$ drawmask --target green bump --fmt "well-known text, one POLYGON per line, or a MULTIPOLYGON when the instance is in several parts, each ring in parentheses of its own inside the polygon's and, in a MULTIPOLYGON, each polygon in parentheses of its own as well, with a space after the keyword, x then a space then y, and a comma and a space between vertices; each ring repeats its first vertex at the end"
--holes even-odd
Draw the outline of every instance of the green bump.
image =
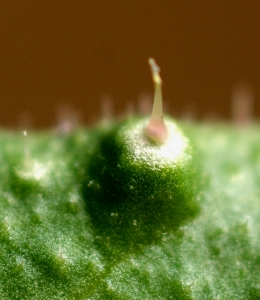
POLYGON ((198 205, 196 199, 196 169, 194 164, 192 148, 188 140, 173 121, 169 119, 166 123, 168 130, 168 139, 163 143, 151 142, 145 135, 144 130, 148 123, 147 119, 142 120, 136 119, 121 124, 102 138, 98 150, 93 154, 89 168, 90 180, 86 185, 86 194, 91 201, 87 204, 92 220, 100 235, 109 239, 113 239, 124 248, 124 251, 137 250, 146 245, 159 241, 165 233, 176 229, 188 219, 194 217, 198 210, 198 205))
POLYGON ((87 172, 88 176, 85 185, 85 197, 88 201, 87 208, 89 212, 100 242, 100 249, 110 256, 112 249, 113 258, 124 254, 142 250, 144 246, 155 243, 161 240, 164 234, 170 231, 174 231, 188 219, 193 218, 198 211, 198 205, 196 199, 196 191, 197 181, 192 148, 189 141, 174 122, 169 118, 166 123, 163 117, 161 79, 159 74, 160 70, 154 59, 150 58, 149 63, 151 68, 155 91, 153 108, 150 120, 146 119, 131 119, 118 124, 102 136, 89 161, 87 172))

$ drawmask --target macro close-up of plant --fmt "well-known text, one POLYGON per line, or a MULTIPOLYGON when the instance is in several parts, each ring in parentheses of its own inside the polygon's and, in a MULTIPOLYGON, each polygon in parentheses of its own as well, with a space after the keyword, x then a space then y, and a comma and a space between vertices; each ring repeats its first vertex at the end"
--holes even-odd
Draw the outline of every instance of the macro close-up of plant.
POLYGON ((241 1, 116 1, 17 1, 1 1, 0 34, 1 38, 0 49, 0 300, 243 300, 260 300, 260 107, 259 103, 260 35, 260 2, 255 0, 241 1))
POLYGON ((153 59, 149 59, 155 88, 153 110, 150 118, 130 117, 120 121, 115 120, 89 129, 77 128, 69 132, 54 133, 43 131, 23 135, 10 131, 1 131, 0 234, 1 259, 0 264, 0 299, 260 299, 259 277, 260 257, 259 221, 260 162, 259 125, 243 128, 219 124, 203 125, 175 121, 168 117, 163 118, 160 70, 153 59))

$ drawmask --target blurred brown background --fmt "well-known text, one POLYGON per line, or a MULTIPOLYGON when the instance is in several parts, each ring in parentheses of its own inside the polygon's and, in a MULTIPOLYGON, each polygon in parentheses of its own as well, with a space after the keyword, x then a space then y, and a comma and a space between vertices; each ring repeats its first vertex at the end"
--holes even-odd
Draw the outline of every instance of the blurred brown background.
POLYGON ((100 117, 102 100, 112 96, 115 114, 123 113, 130 104, 136 109, 140 95, 153 92, 151 77, 147 62, 148 57, 154 57, 162 70, 161 74, 164 82, 164 94, 167 110, 174 116, 194 114, 199 120, 212 116, 226 119, 231 117, 231 94, 234 86, 244 82, 253 88, 255 97, 254 108, 254 116, 259 118, 260 112, 259 96, 260 92, 260 1, 221 0, 217 1, 175 1, 171 0, 151 1, 122 0, 104 1, 91 0, 87 1, 73 1, 3 0, 0 4, 0 126, 28 126, 31 121, 34 127, 54 126, 60 107, 72 107, 79 112, 84 123, 88 123, 100 117))

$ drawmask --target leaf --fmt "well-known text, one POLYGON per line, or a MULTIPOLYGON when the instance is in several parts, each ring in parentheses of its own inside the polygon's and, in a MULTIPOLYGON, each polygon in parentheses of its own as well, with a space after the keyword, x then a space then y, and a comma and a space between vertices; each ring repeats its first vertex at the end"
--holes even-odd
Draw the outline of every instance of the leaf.
MULTIPOLYGON (((21 135, 4 132, 0 133, 0 248, 0 299, 258 299, 260 294, 259 282, 260 252, 259 217, 260 155, 259 126, 241 130, 225 125, 204 125, 186 124, 181 125, 197 150, 196 160, 200 166, 200 172, 203 184, 197 199, 200 209, 192 218, 185 218, 172 229, 159 227, 160 233, 157 239, 152 236, 144 242, 137 238, 139 246, 135 247, 137 233, 134 222, 131 227, 117 227, 116 234, 112 235, 113 222, 109 225, 108 219, 98 226, 88 205, 96 201, 91 198, 99 188, 99 182, 93 180, 89 167, 93 163, 93 159, 105 136, 114 130, 114 125, 110 128, 98 128, 90 130, 79 130, 66 136, 52 136, 48 133, 28 134, 28 145, 30 152, 29 162, 25 160, 24 143, 21 135), (131 247, 127 247, 127 241, 131 242, 131 247)), ((144 231, 142 237, 147 237, 144 231)), ((115 212, 112 219, 117 217, 115 212)))

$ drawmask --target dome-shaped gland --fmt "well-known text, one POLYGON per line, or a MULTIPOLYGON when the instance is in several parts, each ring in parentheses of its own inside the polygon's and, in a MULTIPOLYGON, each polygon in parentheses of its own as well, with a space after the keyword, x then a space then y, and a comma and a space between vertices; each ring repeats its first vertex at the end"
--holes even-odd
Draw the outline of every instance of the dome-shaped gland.
POLYGON ((123 248, 118 252, 132 251, 140 247, 160 240, 164 233, 176 229, 187 221, 195 216, 198 210, 197 196, 198 178, 193 153, 193 149, 189 141, 175 123, 166 117, 166 123, 168 130, 168 139, 163 143, 155 143, 146 138, 143 132, 148 120, 133 119, 123 122, 103 137, 98 148, 90 160, 89 171, 89 182, 85 184, 86 191, 87 205, 98 235, 103 237, 102 241, 106 240, 123 248))
POLYGON ((198 178, 194 161, 193 149, 190 142, 173 120, 169 118, 163 120, 162 113, 161 80, 159 76, 159 70, 153 59, 150 59, 155 87, 155 100, 151 119, 137 119, 131 118, 113 126, 103 135, 90 160, 88 173, 89 179, 85 186, 86 199, 89 199, 87 205, 98 235, 102 237, 102 246, 106 240, 109 244, 120 245, 119 253, 123 253, 137 249, 145 245, 158 241, 167 231, 176 230, 181 224, 195 216, 198 210, 197 197, 198 178))

